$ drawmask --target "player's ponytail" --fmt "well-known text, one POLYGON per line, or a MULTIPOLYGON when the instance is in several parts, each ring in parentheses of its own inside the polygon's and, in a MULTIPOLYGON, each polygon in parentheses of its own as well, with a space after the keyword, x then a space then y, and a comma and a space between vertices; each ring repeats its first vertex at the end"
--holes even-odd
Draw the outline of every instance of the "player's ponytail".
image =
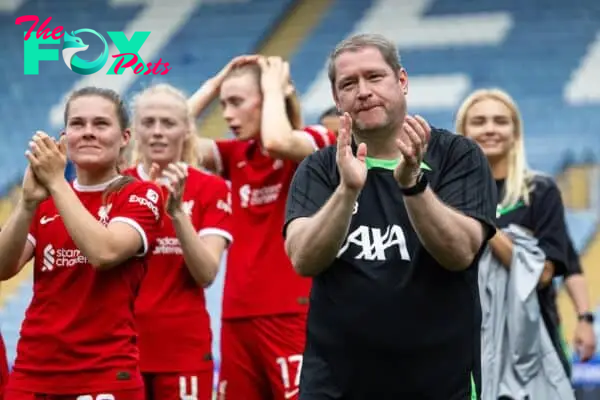
MULTIPOLYGON (((121 98, 118 93, 110 89, 95 87, 92 86, 79 89, 70 94, 67 100, 64 112, 64 122, 66 127, 68 121, 69 111, 71 102, 77 98, 95 96, 100 97, 109 101, 115 106, 115 111, 121 131, 128 129, 129 125, 129 114, 124 102, 121 98)), ((132 176, 121 176, 106 188, 103 194, 103 202, 106 203, 110 195, 119 191, 124 187, 135 180, 132 176)), ((116 160, 115 168, 120 175, 118 160, 116 160)), ((122 156, 127 149, 122 148, 120 156, 122 156)))
MULTIPOLYGON (((135 181, 134 177, 127 175, 121 175, 122 171, 118 163, 115 167, 117 172, 121 176, 113 182, 107 187, 103 193, 103 204, 108 203, 109 197, 113 194, 118 192, 126 186, 131 183, 135 181)), ((121 148, 119 157, 123 157, 126 151, 126 148, 121 148)))

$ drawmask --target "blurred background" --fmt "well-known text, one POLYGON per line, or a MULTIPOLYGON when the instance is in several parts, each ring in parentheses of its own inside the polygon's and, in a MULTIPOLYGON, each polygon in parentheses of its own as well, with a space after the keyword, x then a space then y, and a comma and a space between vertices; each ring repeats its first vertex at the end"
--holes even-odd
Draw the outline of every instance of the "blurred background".
MULTIPOLYGON (((554 176, 562 191, 570 231, 580 253, 594 308, 600 305, 600 2, 596 0, 166 0, 0 0, 0 111, 0 194, 0 226, 11 212, 26 162, 23 153, 30 137, 39 128, 56 135, 62 128, 63 97, 73 89, 91 84, 116 89, 127 97, 144 87, 157 82, 168 82, 190 94, 236 55, 254 53, 282 56, 291 61, 292 77, 302 97, 305 121, 314 124, 320 113, 333 104, 326 75, 326 57, 338 41, 355 32, 381 33, 396 41, 410 78, 409 113, 421 113, 435 126, 452 129, 456 108, 468 92, 479 87, 495 86, 506 90, 516 99, 525 121, 525 144, 531 166, 554 176), (105 75, 112 62, 96 74, 85 76, 70 71, 60 57, 55 61, 41 61, 38 75, 24 75, 24 33, 32 24, 15 25, 15 18, 25 15, 39 15, 40 23, 50 16, 49 29, 63 25, 68 32, 88 27, 107 37, 111 55, 119 53, 105 32, 122 30, 129 39, 134 31, 152 31, 138 54, 145 62, 161 60, 172 68, 167 75, 136 76, 130 69, 121 75, 105 75)), ((11 364, 24 311, 31 297, 32 276, 30 266, 17 277, 3 284, 0 298, 1 326, 11 364)), ((600 399, 600 358, 584 365, 575 361, 573 378, 581 398, 600 399)), ((199 134, 213 138, 229 136, 216 105, 199 123, 199 134)), ((215 338, 215 355, 218 361, 219 318, 223 268, 216 283, 207 291, 215 338)), ((566 337, 570 344, 576 320, 571 303, 563 292, 558 298, 566 337)), ((81 57, 94 60, 102 49, 100 39, 87 33, 80 36, 90 47, 81 57)), ((60 44, 41 47, 61 49, 60 44)))

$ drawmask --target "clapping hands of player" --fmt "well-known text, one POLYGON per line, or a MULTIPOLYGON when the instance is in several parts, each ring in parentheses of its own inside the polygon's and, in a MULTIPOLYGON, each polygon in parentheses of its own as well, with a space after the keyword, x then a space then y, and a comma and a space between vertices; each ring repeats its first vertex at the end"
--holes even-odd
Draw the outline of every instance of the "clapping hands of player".
MULTIPOLYGON (((49 136, 45 132, 37 131, 29 143, 29 149, 26 153, 26 156, 29 161, 31 170, 34 174, 34 178, 47 189, 50 189, 54 183, 64 179, 64 173, 67 161, 66 140, 65 136, 61 137, 61 141, 57 143, 55 139, 49 136)), ((32 179, 28 184, 34 183, 32 179)))
POLYGON ((26 169, 22 185, 22 197, 25 208, 30 211, 34 211, 37 207, 42 201, 49 197, 49 193, 47 189, 43 186, 35 176, 30 165, 26 169))
POLYGON ((340 177, 341 184, 346 188, 354 192, 359 192, 364 186, 367 176, 366 158, 367 152, 367 147, 365 143, 359 143, 356 155, 353 154, 351 145, 352 143, 352 119, 348 113, 344 113, 340 118, 340 127, 337 140, 337 147, 336 160, 340 177))
POLYGON ((149 175, 151 180, 159 182, 159 184, 167 188, 169 194, 166 203, 166 211, 172 218, 179 212, 183 211, 182 204, 183 206, 183 195, 188 174, 187 166, 183 163, 170 163, 161 173, 158 164, 153 164, 149 175))
POLYGON ((400 162, 394 172, 394 176, 399 185, 406 188, 414 186, 417 182, 418 177, 421 172, 420 166, 426 151, 428 141, 429 141, 431 129, 428 123, 422 117, 418 116, 413 117, 406 115, 401 134, 396 140, 396 144, 402 155, 400 162))
POLYGON ((282 90, 285 97, 290 96, 295 90, 290 81, 290 68, 289 63, 285 61, 280 57, 259 57, 258 62, 261 69, 261 86, 264 92, 274 90, 282 90))

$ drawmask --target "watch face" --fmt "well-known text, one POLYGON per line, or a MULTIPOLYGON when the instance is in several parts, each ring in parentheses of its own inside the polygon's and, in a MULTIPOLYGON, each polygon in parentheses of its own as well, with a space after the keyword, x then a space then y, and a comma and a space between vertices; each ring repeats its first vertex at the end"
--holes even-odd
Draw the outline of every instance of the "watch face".
POLYGON ((579 316, 579 320, 584 321, 591 323, 593 323, 595 318, 594 319, 594 315, 591 313, 585 313, 579 316))

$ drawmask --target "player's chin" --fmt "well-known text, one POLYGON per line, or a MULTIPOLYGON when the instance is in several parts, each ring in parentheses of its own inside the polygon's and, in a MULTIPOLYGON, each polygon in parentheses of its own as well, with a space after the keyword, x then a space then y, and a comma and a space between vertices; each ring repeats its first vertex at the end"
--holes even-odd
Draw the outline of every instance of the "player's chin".
POLYGON ((115 163, 107 157, 101 154, 71 154, 70 157, 72 162, 78 167, 87 170, 103 169, 108 168, 115 163))
POLYGON ((171 153, 172 152, 161 152, 159 153, 155 152, 150 154, 150 159, 152 163, 156 163, 160 165, 166 165, 172 162, 176 162, 176 155, 171 153))

